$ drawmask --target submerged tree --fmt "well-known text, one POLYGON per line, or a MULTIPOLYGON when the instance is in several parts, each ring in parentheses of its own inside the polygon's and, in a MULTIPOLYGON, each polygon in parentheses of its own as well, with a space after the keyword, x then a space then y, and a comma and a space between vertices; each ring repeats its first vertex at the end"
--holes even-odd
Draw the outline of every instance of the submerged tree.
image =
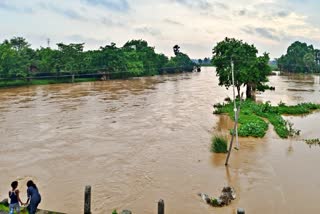
POLYGON ((297 41, 296 41, 289 46, 286 54, 281 56, 277 61, 279 67, 281 71, 290 72, 312 72, 316 70, 317 70, 316 58, 319 50, 313 49, 315 48, 311 45, 297 41))
POLYGON ((216 65, 216 72, 219 79, 219 85, 228 88, 232 85, 231 61, 234 65, 235 87, 237 88, 238 96, 240 96, 240 89, 242 85, 246 86, 247 88, 246 94, 247 98, 251 98, 256 90, 257 86, 267 81, 267 76, 271 70, 268 64, 269 58, 268 54, 265 53, 262 57, 257 57, 258 50, 254 46, 244 42, 241 40, 237 40, 233 38, 227 38, 217 44, 213 49, 213 57, 212 62, 215 67, 216 65))

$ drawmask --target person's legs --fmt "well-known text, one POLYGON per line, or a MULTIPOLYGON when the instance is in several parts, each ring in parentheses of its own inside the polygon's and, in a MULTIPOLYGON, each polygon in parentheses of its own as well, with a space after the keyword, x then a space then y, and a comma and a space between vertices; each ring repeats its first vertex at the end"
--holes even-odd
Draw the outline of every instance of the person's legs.
POLYGON ((36 207, 34 203, 30 203, 28 207, 27 208, 29 214, 35 214, 36 212, 36 207))
POLYGON ((15 209, 17 214, 20 214, 20 207, 19 203, 16 203, 15 205, 15 209))
POLYGON ((20 207, 19 203, 14 203, 16 204, 10 204, 9 206, 10 212, 14 213, 15 210, 17 214, 21 213, 20 212, 20 207))
POLYGON ((40 201, 31 201, 28 207, 28 210, 29 214, 35 214, 37 210, 38 204, 39 206, 40 201))

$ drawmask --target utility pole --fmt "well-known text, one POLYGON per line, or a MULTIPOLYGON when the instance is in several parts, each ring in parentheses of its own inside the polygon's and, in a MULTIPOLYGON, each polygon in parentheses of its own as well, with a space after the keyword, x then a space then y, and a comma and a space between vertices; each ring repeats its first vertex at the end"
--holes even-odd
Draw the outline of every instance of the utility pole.
POLYGON ((234 113, 235 117, 234 119, 235 123, 235 131, 234 129, 236 136, 236 148, 238 149, 240 148, 238 138, 238 132, 237 128, 238 128, 237 124, 236 120, 237 122, 237 110, 236 101, 235 90, 235 86, 234 69, 234 63, 232 59, 231 60, 231 66, 232 76, 233 92, 234 109, 234 113))

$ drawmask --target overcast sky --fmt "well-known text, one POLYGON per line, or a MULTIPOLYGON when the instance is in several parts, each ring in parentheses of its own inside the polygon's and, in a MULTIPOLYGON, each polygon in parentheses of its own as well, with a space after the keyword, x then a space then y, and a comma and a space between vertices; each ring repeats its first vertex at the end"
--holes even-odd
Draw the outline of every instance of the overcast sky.
POLYGON ((0 41, 16 36, 23 36, 36 48, 47 45, 47 38, 50 38, 52 48, 59 42, 72 43, 84 42, 86 49, 96 49, 114 41, 118 46, 122 46, 126 41, 133 39, 144 39, 159 52, 172 56, 172 46, 179 44, 182 51, 195 58, 211 57, 211 51, 214 45, 226 37, 234 37, 255 45, 258 49, 259 53, 268 52, 272 58, 277 57, 286 52, 288 45, 297 40, 312 43, 315 47, 320 48, 320 0, 230 0, 226 1, 218 0, 67 0, 0 0, 0 41))

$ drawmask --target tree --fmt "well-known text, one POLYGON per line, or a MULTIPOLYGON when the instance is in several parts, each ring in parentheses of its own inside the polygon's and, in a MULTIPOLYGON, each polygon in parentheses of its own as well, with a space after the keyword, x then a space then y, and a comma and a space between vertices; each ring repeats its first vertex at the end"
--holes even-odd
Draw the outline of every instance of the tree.
POLYGON ((176 45, 173 47, 174 54, 177 56, 180 52, 180 46, 176 45))
POLYGON ((24 78, 28 76, 29 72, 30 65, 32 64, 32 60, 35 54, 35 51, 30 48, 30 44, 28 44, 24 38, 20 37, 15 37, 10 40, 11 41, 5 40, 1 45, 0 57, 1 71, 2 75, 8 77, 6 78, 18 77, 22 77, 24 78))
POLYGON ((83 58, 84 60, 83 48, 84 50, 84 43, 80 43, 74 44, 75 43, 68 44, 58 43, 59 57, 58 57, 62 67, 63 71, 72 72, 77 72, 82 70, 85 69, 84 63, 83 58))
POLYGON ((303 61, 306 66, 308 70, 308 72, 313 72, 316 66, 316 60, 315 55, 311 53, 307 53, 303 58, 303 61))
POLYGON ((180 47, 177 45, 176 44, 173 48, 175 53, 175 56, 170 58, 170 59, 166 65, 164 66, 167 68, 167 72, 171 73, 174 72, 181 71, 179 72, 186 71, 192 71, 195 64, 190 58, 187 54, 180 52, 180 47))
POLYGON ((311 63, 312 59, 313 58, 315 62, 316 51, 313 47, 312 45, 307 45, 306 43, 302 43, 298 41, 296 41, 289 46, 286 54, 281 56, 277 61, 280 71, 291 72, 310 72, 313 66, 314 66, 312 62, 311 63))
POLYGON ((215 67, 216 65, 216 72, 219 79, 219 85, 228 88, 232 85, 232 81, 231 62, 235 63, 234 64, 234 68, 235 86, 237 88, 238 96, 240 96, 240 89, 242 85, 246 86, 247 88, 246 94, 247 98, 251 98, 256 89, 257 85, 261 84, 267 80, 267 74, 270 73, 270 68, 268 64, 269 59, 268 54, 265 54, 261 57, 257 57, 258 50, 254 46, 244 42, 241 40, 237 40, 233 38, 226 38, 217 44, 213 49, 213 57, 212 62, 215 67))
POLYGON ((30 47, 30 45, 26 40, 25 38, 21 37, 13 37, 12 40, 11 38, 9 43, 11 44, 12 48, 13 48, 18 51, 20 51, 24 49, 26 49, 30 47))

